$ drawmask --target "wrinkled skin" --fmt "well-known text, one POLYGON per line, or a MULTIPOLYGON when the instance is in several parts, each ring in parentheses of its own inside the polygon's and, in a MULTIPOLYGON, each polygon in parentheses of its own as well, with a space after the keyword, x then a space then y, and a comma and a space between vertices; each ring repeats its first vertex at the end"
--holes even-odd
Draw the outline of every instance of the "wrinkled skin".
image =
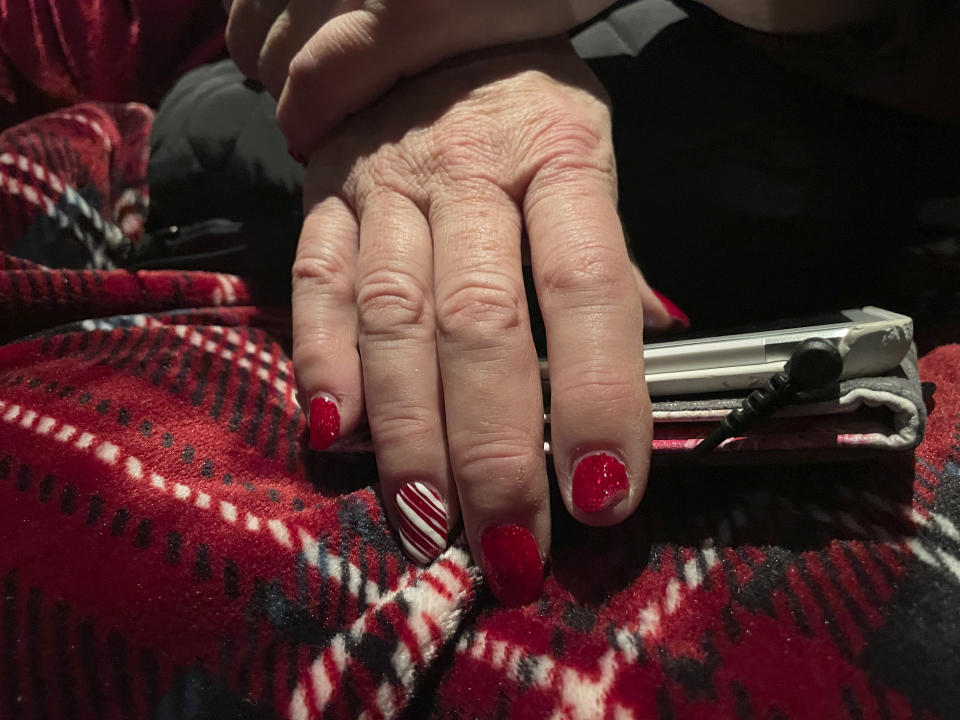
POLYGON ((480 537, 485 527, 509 522, 530 529, 543 556, 549 549, 550 525, 542 429, 542 403, 537 361, 523 287, 521 230, 526 227, 534 279, 547 330, 552 392, 552 441, 562 496, 573 516, 596 526, 619 522, 634 510, 644 490, 649 460, 651 422, 642 369, 643 300, 658 302, 630 263, 616 212, 616 185, 609 115, 601 87, 564 41, 547 41, 516 49, 491 52, 411 80, 329 137, 310 158, 304 194, 306 216, 293 273, 294 363, 302 398, 324 393, 337 399, 344 433, 359 421, 365 400, 388 510, 397 521, 392 494, 411 477, 428 481, 446 499, 452 522, 459 504, 473 551, 481 557, 480 537), (627 467, 630 491, 602 512, 585 513, 571 501, 571 471, 579 456, 600 450, 614 453, 627 467))

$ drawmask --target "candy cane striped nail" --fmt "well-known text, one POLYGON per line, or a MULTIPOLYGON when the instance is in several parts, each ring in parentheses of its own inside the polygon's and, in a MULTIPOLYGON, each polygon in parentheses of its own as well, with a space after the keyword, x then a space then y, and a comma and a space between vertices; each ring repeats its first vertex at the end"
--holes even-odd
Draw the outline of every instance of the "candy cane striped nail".
POLYGON ((448 530, 447 521, 447 510, 442 496, 430 486, 422 482, 412 481, 402 486, 396 494, 396 506, 400 515, 400 536, 403 547, 411 558, 420 563, 428 563, 435 559, 446 547, 448 530))

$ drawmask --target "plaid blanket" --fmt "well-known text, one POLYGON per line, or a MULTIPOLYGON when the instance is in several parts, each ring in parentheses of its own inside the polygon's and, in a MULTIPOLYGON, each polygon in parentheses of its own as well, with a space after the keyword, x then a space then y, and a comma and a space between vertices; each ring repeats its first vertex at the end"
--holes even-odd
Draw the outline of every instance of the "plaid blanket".
POLYGON ((84 104, 34 120, 0 134, 0 518, 0 718, 606 718, 950 718, 960 704, 960 624, 955 615, 960 588, 960 345, 941 345, 919 360, 922 379, 934 385, 926 438, 914 457, 893 454, 881 462, 756 468, 656 468, 640 512, 621 526, 601 530, 575 524, 554 497, 554 543, 544 594, 519 610, 498 608, 464 547, 456 544, 428 568, 407 563, 385 518, 370 457, 313 454, 306 450, 304 418, 294 399, 287 309, 265 306, 242 278, 222 273, 123 270, 123 260, 141 233, 148 196, 144 173, 152 113, 141 105, 84 104))

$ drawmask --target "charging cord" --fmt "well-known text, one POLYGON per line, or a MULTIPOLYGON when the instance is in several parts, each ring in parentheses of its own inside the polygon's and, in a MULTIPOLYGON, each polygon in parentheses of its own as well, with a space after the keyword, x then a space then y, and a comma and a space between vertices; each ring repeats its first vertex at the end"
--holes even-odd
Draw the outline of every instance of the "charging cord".
POLYGON ((811 338, 804 341, 794 350, 785 366, 784 370, 773 375, 764 386, 753 391, 742 403, 741 407, 733 410, 724 417, 719 426, 690 452, 693 457, 702 456, 719 446, 724 440, 743 433, 748 427, 769 416, 776 410, 794 401, 800 396, 823 388, 838 381, 843 369, 843 358, 839 349, 830 342, 821 338, 811 338))

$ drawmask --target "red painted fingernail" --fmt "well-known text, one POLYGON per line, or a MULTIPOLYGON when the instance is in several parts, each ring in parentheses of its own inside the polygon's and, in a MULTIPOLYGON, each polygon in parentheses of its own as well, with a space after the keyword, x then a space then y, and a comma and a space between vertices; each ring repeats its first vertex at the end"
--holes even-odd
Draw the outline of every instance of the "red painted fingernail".
POLYGON ((288 145, 288 152, 293 159, 300 164, 305 166, 307 163, 307 158, 293 149, 292 147, 288 145))
POLYGON ((594 513, 604 510, 622 499, 629 492, 629 483, 625 465, 619 459, 607 453, 598 452, 588 455, 580 459, 575 466, 572 483, 572 496, 574 504, 583 512, 594 513))
POLYGON ((482 562, 485 579, 498 600, 505 606, 520 606, 531 602, 541 595, 543 583, 543 564, 535 538, 529 530, 519 525, 501 525, 488 528, 481 537, 482 562))
POLYGON ((655 289, 651 288, 656 297, 662 302, 669 315, 672 317, 679 328, 686 329, 690 327, 690 318, 680 308, 669 299, 655 289))
POLYGON ((309 419, 310 447, 314 450, 325 450, 339 437, 340 427, 340 418, 339 409, 335 400, 330 396, 322 393, 313 397, 310 404, 309 419))
POLYGON ((416 561, 423 564, 431 562, 443 551, 447 544, 448 522, 446 506, 442 496, 432 487, 424 482, 414 481, 404 484, 397 493, 395 500, 400 517, 400 526, 399 530, 401 542, 408 555, 416 561))

